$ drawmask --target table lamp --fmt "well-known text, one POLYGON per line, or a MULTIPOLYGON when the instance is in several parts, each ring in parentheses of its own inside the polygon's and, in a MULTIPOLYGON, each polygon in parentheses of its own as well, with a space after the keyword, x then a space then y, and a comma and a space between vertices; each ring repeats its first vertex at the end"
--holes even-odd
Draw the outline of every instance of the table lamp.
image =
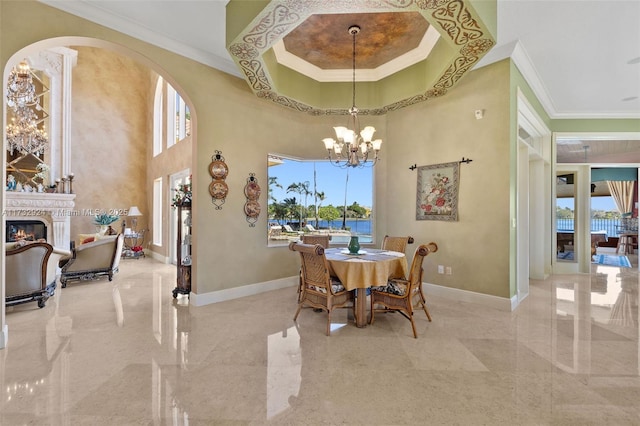
POLYGON ((137 206, 133 206, 129 209, 128 216, 133 218, 131 219, 132 223, 132 228, 134 232, 137 232, 137 217, 142 216, 142 214, 140 210, 139 210, 137 206))

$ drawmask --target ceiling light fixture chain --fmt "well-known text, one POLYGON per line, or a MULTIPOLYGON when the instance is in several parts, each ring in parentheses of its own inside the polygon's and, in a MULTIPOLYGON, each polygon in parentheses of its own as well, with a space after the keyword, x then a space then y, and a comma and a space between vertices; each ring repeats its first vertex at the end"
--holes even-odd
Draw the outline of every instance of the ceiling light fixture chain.
POLYGON ((351 25, 348 30, 349 34, 352 35, 352 107, 348 110, 349 114, 349 121, 347 127, 339 126, 333 128, 336 134, 336 139, 330 138, 323 139, 323 142, 329 154, 329 160, 335 165, 339 167, 358 167, 371 166, 375 165, 378 160, 378 155, 382 143, 381 139, 371 140, 376 130, 373 126, 366 126, 361 132, 358 114, 359 111, 356 105, 356 37, 359 33, 361 29, 358 25, 351 25), (373 157, 372 161, 368 161, 369 157, 373 152, 373 157), (343 151, 345 151, 345 156, 343 159, 343 151))

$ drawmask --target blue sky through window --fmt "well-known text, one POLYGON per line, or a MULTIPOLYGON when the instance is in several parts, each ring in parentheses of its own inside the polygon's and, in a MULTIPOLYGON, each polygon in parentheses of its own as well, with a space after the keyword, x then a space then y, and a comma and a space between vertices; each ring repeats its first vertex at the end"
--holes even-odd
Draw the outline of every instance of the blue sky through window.
MULTIPOLYGON (((294 197, 303 205, 305 201, 304 196, 301 201, 298 193, 285 191, 291 183, 309 182, 309 190, 313 193, 314 180, 313 176, 314 164, 316 171, 316 188, 318 192, 325 192, 326 199, 319 205, 326 206, 330 204, 337 207, 344 205, 345 187, 348 171, 347 205, 351 205, 355 201, 361 206, 371 208, 373 195, 373 168, 371 167, 345 169, 337 167, 326 161, 301 161, 291 160, 284 158, 284 164, 268 167, 269 177, 277 177, 279 183, 283 188, 273 187, 273 195, 280 203, 286 198, 294 197)), ((314 198, 311 194, 307 199, 307 205, 314 205, 314 198)))

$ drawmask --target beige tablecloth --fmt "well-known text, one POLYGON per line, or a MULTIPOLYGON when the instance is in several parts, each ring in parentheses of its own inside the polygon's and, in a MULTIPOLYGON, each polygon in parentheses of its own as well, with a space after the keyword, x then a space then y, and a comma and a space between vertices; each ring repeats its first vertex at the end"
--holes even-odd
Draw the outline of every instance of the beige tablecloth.
POLYGON ((330 270, 330 274, 339 278, 347 290, 353 290, 359 288, 367 288, 373 286, 383 286, 387 284, 389 278, 403 278, 407 276, 408 267, 405 255, 401 253, 375 249, 363 249, 365 253, 356 256, 345 253, 345 249, 335 248, 324 251, 329 264, 330 270))

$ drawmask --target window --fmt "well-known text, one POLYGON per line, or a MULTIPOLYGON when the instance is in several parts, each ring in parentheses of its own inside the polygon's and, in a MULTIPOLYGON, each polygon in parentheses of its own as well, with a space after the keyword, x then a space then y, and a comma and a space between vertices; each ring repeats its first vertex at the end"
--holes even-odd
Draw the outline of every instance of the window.
POLYGON ((162 128, 163 126, 163 86, 164 80, 160 76, 156 86, 154 101, 153 146, 153 155, 154 157, 158 155, 162 152, 163 140, 162 128))
POLYGON ((162 246, 162 226, 163 222, 162 203, 162 178, 155 178, 153 185, 153 244, 157 246, 162 246))
POLYGON ((288 244, 291 239, 296 239, 300 233, 313 232, 317 230, 330 233, 332 237, 332 244, 347 244, 351 234, 358 235, 361 243, 373 243, 374 233, 372 216, 373 204, 373 167, 342 169, 325 160, 299 160, 276 155, 268 155, 268 216, 269 222, 268 237, 269 245, 279 245, 288 244))
POLYGON ((184 100, 172 86, 159 77, 157 82, 154 100, 154 125, 153 156, 161 154, 164 140, 163 129, 166 122, 166 147, 169 148, 184 139, 191 135, 191 122, 190 111, 184 100))

